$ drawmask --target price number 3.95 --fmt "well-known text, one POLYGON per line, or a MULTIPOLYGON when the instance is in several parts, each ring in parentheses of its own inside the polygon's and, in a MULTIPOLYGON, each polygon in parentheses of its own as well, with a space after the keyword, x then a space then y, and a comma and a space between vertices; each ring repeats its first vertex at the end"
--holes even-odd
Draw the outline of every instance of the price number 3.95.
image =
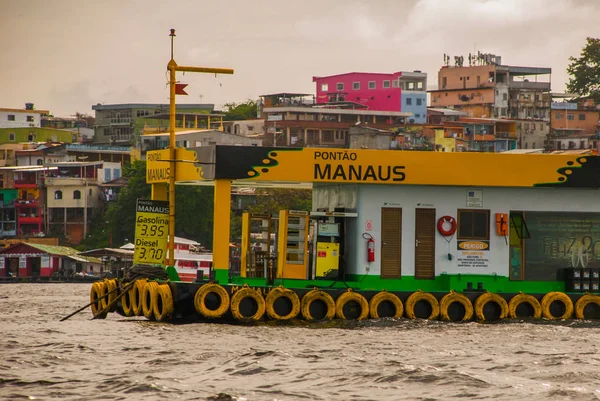
POLYGON ((140 228, 140 235, 143 237, 163 237, 165 234, 165 227, 161 225, 149 224, 142 224, 140 228))

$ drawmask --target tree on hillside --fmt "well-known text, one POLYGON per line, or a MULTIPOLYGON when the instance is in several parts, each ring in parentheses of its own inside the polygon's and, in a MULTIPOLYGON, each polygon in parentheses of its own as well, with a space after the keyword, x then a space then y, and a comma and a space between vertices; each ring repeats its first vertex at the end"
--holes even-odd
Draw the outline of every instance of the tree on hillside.
POLYGON ((224 105, 226 113, 223 119, 225 121, 244 120, 257 118, 257 103, 252 100, 248 100, 243 103, 227 103, 224 105))
MULTIPOLYGON (((312 204, 312 190, 279 188, 256 190, 256 203, 246 207, 244 211, 257 215, 270 215, 278 218, 280 210, 295 210, 310 211, 312 204)), ((230 237, 233 242, 240 241, 242 234, 242 222, 241 213, 232 213, 230 224, 230 237)))
POLYGON ((588 37, 586 40, 586 44, 581 53, 579 58, 573 57, 569 57, 570 63, 567 69, 568 74, 571 75, 567 84, 567 91, 578 95, 581 97, 590 97, 598 104, 600 104, 600 39, 588 37))
POLYGON ((248 208, 248 212, 259 214, 269 214, 274 216, 278 216, 279 211, 283 209, 294 210, 310 211, 312 203, 312 190, 303 189, 272 188, 274 189, 267 189, 257 196, 257 202, 248 208))
MULTIPOLYGON (((96 223, 92 225, 93 230, 83 244, 86 249, 107 247, 112 235, 113 246, 118 247, 128 241, 133 243, 135 236, 136 199, 151 199, 151 186, 146 183, 146 161, 137 161, 133 163, 125 166, 123 170, 123 176, 128 179, 128 185, 120 191, 116 201, 111 203, 105 215, 98 218, 96 223)), ((213 196, 213 187, 176 186, 176 220, 175 225, 176 235, 196 240, 209 247, 212 242, 213 196)))
POLYGON ((213 212, 214 198, 212 186, 196 186, 180 185, 176 187, 176 226, 175 224, 176 235, 196 240, 208 248, 212 248, 213 222, 213 212))
POLYGON ((123 175, 128 181, 128 185, 119 192, 116 202, 112 203, 106 213, 105 218, 109 222, 107 228, 112 234, 113 246, 119 246, 124 244, 126 239, 131 242, 134 240, 135 228, 136 202, 137 198, 150 199, 151 195, 151 186, 146 183, 146 162, 138 160, 123 167, 123 175))

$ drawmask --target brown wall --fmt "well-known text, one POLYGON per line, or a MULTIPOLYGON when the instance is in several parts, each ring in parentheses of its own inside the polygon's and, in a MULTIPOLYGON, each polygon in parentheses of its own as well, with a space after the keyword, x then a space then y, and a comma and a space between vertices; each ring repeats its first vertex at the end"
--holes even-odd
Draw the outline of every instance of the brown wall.
POLYGON ((575 129, 579 128, 584 130, 582 134, 593 134, 599 129, 598 125, 600 114, 598 111, 586 110, 552 110, 551 115, 551 126, 553 129, 558 128, 564 128, 575 129), (572 115, 573 119, 568 121, 567 115, 572 115), (582 121, 580 118, 581 115, 585 117, 582 121))
MULTIPOLYGON (((474 105, 480 105, 485 104, 493 106, 494 102, 494 88, 478 88, 480 89, 449 91, 440 91, 431 93, 431 107, 447 107, 452 106, 455 108, 463 110, 467 107, 474 105)), ((474 115, 470 117, 480 117, 474 115)), ((489 113, 487 117, 491 117, 489 113)))
POLYGON ((450 90, 455 89, 470 89, 486 87, 493 87, 494 83, 487 82, 491 71, 494 72, 496 66, 492 65, 483 65, 485 66, 462 67, 442 67, 438 74, 438 89, 442 90, 446 89, 450 90), (445 86, 444 85, 444 78, 446 79, 445 86), (479 77, 479 86, 478 81, 477 77, 479 77))
POLYGON ((65 233, 70 243, 75 244, 79 244, 83 238, 83 223, 81 224, 67 224, 66 227, 66 233, 65 233))

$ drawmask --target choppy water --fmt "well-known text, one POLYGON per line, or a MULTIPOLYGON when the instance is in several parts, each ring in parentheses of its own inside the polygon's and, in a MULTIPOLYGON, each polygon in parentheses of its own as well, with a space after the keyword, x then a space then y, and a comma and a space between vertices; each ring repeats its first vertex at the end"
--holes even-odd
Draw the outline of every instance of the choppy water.
POLYGON ((64 322, 58 320, 89 302, 89 284, 0 284, 0 399, 77 400, 330 400, 570 400, 600 400, 600 324, 588 322, 537 323, 465 324, 401 320, 368 321, 359 323, 297 324, 284 327, 267 324, 248 326, 205 324, 173 325, 149 322, 142 318, 125 318, 113 313, 105 320, 90 320, 91 312, 87 310, 64 322))

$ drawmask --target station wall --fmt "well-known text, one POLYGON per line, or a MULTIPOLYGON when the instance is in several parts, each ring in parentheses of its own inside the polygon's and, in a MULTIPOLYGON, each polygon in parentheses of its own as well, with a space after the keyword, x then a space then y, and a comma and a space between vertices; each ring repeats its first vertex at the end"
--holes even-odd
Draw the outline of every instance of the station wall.
MULTIPOLYGON (((488 262, 476 268, 466 267, 458 261, 457 234, 447 240, 435 230, 435 275, 446 274, 495 274, 499 276, 509 276, 510 256, 508 238, 496 234, 495 213, 508 213, 512 211, 579 212, 591 212, 600 213, 599 192, 595 189, 561 188, 519 188, 416 186, 404 185, 389 186, 380 185, 359 185, 354 187, 357 192, 356 210, 359 217, 348 219, 346 246, 347 273, 361 275, 365 274, 379 276, 381 272, 381 208, 402 208, 402 216, 401 276, 415 276, 415 225, 417 208, 435 208, 435 221, 445 215, 457 218, 458 209, 481 209, 490 211, 490 227, 489 250, 486 254, 488 262), (366 231, 376 240, 375 253, 375 262, 367 263, 367 245, 363 235, 366 231), (469 193, 474 191, 481 197, 481 207, 467 207, 467 199, 469 193), (448 259, 448 254, 452 254, 452 260, 448 259)), ((337 184, 331 186, 331 191, 338 191, 337 184)), ((318 185, 321 191, 328 185, 318 185)))

